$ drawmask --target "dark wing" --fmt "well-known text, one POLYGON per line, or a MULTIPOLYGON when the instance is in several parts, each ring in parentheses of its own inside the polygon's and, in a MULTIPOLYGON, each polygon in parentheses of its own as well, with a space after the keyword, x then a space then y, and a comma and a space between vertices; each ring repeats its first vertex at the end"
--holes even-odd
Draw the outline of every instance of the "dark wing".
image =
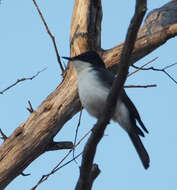
MULTIPOLYGON (((137 110, 135 106, 131 100, 129 98, 126 93, 124 89, 123 89, 121 93, 121 97, 122 101, 123 101, 130 111, 130 116, 135 127, 135 130, 139 135, 144 136, 143 132, 136 126, 136 120, 138 121, 142 128, 147 134, 148 132, 148 131, 143 123, 137 110)), ((111 87, 115 78, 115 75, 111 72, 105 68, 99 68, 99 71, 102 71, 100 72, 98 72, 98 76, 101 80, 99 81, 104 81, 103 85, 107 85, 108 88, 112 88, 111 87)))
POLYGON ((115 78, 115 75, 111 72, 105 68, 95 68, 93 68, 97 70, 98 69, 98 73, 97 71, 98 76, 100 79, 100 81, 105 81, 103 83, 104 87, 105 85, 110 89, 112 85, 115 78))
POLYGON ((143 130, 147 133, 148 133, 148 131, 143 123, 137 110, 135 106, 131 100, 130 100, 125 91, 125 90, 122 91, 122 95, 121 97, 126 106, 128 107, 133 118, 137 120, 141 126, 143 130))

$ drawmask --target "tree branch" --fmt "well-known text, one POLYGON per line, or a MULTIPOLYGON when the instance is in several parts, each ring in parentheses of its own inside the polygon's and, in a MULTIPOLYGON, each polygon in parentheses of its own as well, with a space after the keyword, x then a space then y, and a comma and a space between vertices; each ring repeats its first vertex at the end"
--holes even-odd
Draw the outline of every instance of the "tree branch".
POLYGON ((75 189, 78 190, 90 190, 91 188, 90 181, 89 183, 89 178, 93 164, 93 162, 96 151, 97 146, 104 134, 104 131, 112 116, 114 112, 116 105, 117 100, 120 96, 121 90, 126 79, 128 74, 129 64, 131 53, 133 49, 137 34, 139 28, 143 19, 144 15, 146 11, 146 0, 137 0, 136 3, 136 7, 134 15, 129 27, 128 30, 125 43, 123 49, 120 60, 120 69, 118 75, 115 80, 112 87, 107 99, 106 104, 101 115, 101 116, 94 127, 92 131, 92 133, 84 149, 81 166, 80 171, 80 175, 75 189))
POLYGON ((74 160, 75 160, 80 156, 82 155, 82 152, 80 153, 72 159, 65 163, 59 167, 58 167, 61 163, 61 162, 58 164, 57 165, 51 172, 45 175, 43 175, 36 185, 31 188, 31 190, 35 190, 39 185, 45 181, 53 174, 62 168, 70 163, 74 160))
POLYGON ((125 85, 124 88, 146 88, 153 87, 157 87, 157 85, 156 84, 153 84, 149 85, 125 85))
POLYGON ((36 74, 31 77, 24 78, 18 79, 16 79, 18 80, 6 88, 4 90, 0 91, 0 94, 2 94, 11 88, 17 85, 17 84, 27 80, 32 80, 38 76, 39 74, 45 70, 47 69, 46 68, 42 69, 42 70, 37 72, 36 74))
MULTIPOLYGON (((132 64, 153 51, 163 44, 168 40, 171 38, 175 37, 177 34, 177 1, 170 1, 170 2, 159 8, 155 9, 148 14, 144 22, 144 24, 140 29, 138 33, 138 35, 130 61, 130 64, 132 64)), ((122 43, 110 49, 106 50, 101 50, 102 57, 107 67, 108 67, 114 72, 116 72, 119 67, 120 58, 120 57, 122 50, 124 44, 122 43)))
POLYGON ((29 107, 25 108, 31 113, 35 111, 34 110, 30 101, 29 99, 28 101, 29 107))
POLYGON ((72 149, 73 147, 73 143, 69 141, 61 142, 55 142, 53 141, 47 146, 46 151, 52 151, 57 150, 68 149, 72 149))
POLYGON ((89 178, 90 190, 92 187, 93 183, 100 173, 101 172, 97 164, 93 164, 91 169, 89 178))
POLYGON ((0 127, 0 133, 2 137, 0 137, 2 139, 5 141, 6 141, 8 137, 5 135, 1 129, 0 127))
POLYGON ((36 0, 33 0, 33 2, 40 16, 45 27, 47 32, 51 38, 54 46, 55 51, 57 58, 57 60, 62 71, 62 75, 64 76, 65 69, 64 69, 60 59, 60 57, 57 46, 56 44, 54 35, 52 34, 45 20, 43 15, 42 14, 42 13, 39 8, 38 3, 37 5, 36 0))
MULTIPOLYGON (((0 148, 0 189, 4 189, 16 176, 20 175, 25 168, 33 161, 42 154, 44 153, 47 146, 52 140, 55 135, 61 130, 65 123, 69 120, 78 112, 79 112, 81 107, 77 91, 77 82, 75 73, 72 67, 65 72, 67 72, 65 77, 61 84, 57 87, 55 91, 50 94, 33 113, 31 113, 28 119, 13 132, 3 144, 0 148)), ((99 0, 92 1, 92 0, 85 1, 81 0, 75 0, 75 4, 72 19, 70 39, 73 39, 73 35, 79 23, 79 27, 77 31, 78 37, 76 37, 71 48, 71 56, 73 56, 89 49, 96 49, 103 55, 105 64, 113 69, 114 69, 113 64, 119 65, 120 59, 120 54, 123 44, 122 44, 116 49, 104 51, 101 50, 101 45, 100 41, 101 37, 101 17, 102 13, 101 6, 101 1, 99 0)), ((154 19, 152 23, 145 23, 143 27, 144 32, 153 26, 161 25, 161 27, 157 27, 160 31, 155 33, 154 30, 150 30, 151 33, 144 37, 138 39, 133 50, 130 62, 133 63, 137 60, 146 55, 177 34, 177 9, 177 1, 171 1, 160 9, 156 9, 148 15, 147 21, 152 16, 156 13, 160 15, 160 18, 154 19), (168 12, 168 14, 160 14, 164 11, 168 12), (171 20, 171 23, 167 20, 171 20)), ((138 34, 144 34, 142 30, 138 34)))
POLYGON ((158 71, 162 72, 168 76, 173 82, 177 84, 177 81, 166 71, 167 69, 176 65, 177 65, 177 63, 173 63, 173 64, 167 66, 161 69, 159 69, 152 67, 146 68, 142 67, 138 67, 134 65, 131 66, 135 68, 138 70, 145 70, 148 71, 146 70, 158 71))

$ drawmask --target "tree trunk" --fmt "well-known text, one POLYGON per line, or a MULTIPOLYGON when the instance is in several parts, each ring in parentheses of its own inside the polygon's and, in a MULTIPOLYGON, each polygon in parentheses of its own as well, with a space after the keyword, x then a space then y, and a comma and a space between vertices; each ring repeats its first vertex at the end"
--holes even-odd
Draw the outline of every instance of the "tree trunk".
MULTIPOLYGON (((0 148, 0 189, 4 189, 15 177, 22 173, 25 168, 34 160, 43 153, 51 148, 52 149, 53 137, 58 133, 65 123, 69 120, 79 111, 81 106, 79 100, 77 90, 77 80, 75 72, 71 65, 66 72, 65 77, 61 84, 57 87, 55 91, 50 94, 33 113, 31 113, 27 121, 21 124, 3 144, 0 148)), ((93 1, 89 0, 75 0, 75 3, 73 12, 70 36, 70 40, 71 56, 77 55, 90 49, 95 50, 101 55, 107 67, 109 67, 113 72, 118 70, 120 58, 120 54, 122 50, 123 44, 117 45, 116 47, 106 50, 101 49, 101 27, 102 13, 101 0, 97 0, 93 1)), ((131 64, 142 58, 163 44, 169 39, 177 35, 177 1, 170 1, 169 3, 160 8, 150 12, 138 34, 138 38, 135 45, 131 59, 131 64)))

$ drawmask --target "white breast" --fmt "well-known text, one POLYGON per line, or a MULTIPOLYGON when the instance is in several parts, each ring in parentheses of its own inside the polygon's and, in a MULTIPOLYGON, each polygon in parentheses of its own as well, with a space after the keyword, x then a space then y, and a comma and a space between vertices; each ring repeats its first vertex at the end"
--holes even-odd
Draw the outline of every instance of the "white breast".
MULTIPOLYGON (((103 110, 109 91, 109 89, 108 88, 103 86, 103 83, 100 83, 97 76, 97 71, 90 70, 93 68, 86 68, 79 73, 78 80, 78 84, 79 96, 83 107, 93 116, 97 118, 99 117, 103 110)), ((131 128, 131 124, 129 116, 129 111, 125 105, 122 101, 118 100, 116 108, 114 115, 112 119, 117 122, 127 131, 131 128)))
POLYGON ((96 71, 91 71, 91 68, 86 68, 88 69, 84 69, 79 75, 78 79, 78 87, 80 99, 83 106, 90 114, 97 118, 98 118, 100 114, 103 109, 105 102, 109 92, 109 89, 105 88, 99 81, 96 74, 96 71))

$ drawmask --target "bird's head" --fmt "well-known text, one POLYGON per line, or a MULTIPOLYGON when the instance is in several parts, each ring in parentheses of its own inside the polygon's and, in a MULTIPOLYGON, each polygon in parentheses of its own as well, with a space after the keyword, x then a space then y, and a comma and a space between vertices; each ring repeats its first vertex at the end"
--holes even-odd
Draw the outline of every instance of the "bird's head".
POLYGON ((63 58, 68 60, 71 61, 73 65, 77 72, 78 73, 87 68, 90 67, 97 69, 101 67, 104 68, 102 67, 106 68, 105 67, 104 63, 100 57, 97 52, 93 51, 88 51, 86 52, 74 57, 63 57, 63 58))

